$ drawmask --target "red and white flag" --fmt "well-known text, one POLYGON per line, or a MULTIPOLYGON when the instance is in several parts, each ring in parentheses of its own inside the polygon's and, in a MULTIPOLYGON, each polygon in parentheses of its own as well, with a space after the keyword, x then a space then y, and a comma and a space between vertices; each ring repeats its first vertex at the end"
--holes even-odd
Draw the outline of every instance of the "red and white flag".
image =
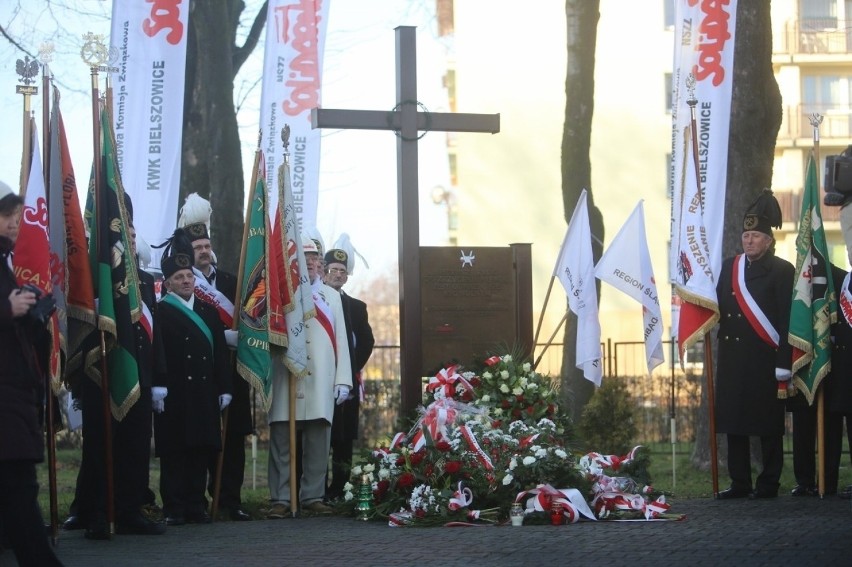
POLYGON ((578 317, 577 328, 575 364, 577 368, 581 368, 586 379, 600 387, 602 376, 601 352, 600 343, 601 331, 599 319, 593 257, 591 243, 591 234, 587 203, 587 193, 584 188, 572 215, 554 271, 554 276, 558 277, 566 291, 570 310, 578 317))
POLYGON ((602 256, 595 269, 595 276, 610 284, 642 304, 646 358, 649 373, 664 360, 662 344, 663 324, 654 275, 647 243, 644 221, 643 203, 641 200, 602 256))
MULTIPOLYGON (((181 169, 181 148, 184 102, 186 55, 190 0, 113 0, 110 45, 118 49, 117 72, 113 74, 113 105, 112 112, 118 165, 126 193, 131 197, 136 212, 134 225, 138 235, 148 242, 162 242, 173 233, 177 219, 181 169)), ((154 265, 159 265, 159 258, 152 258, 154 265)))
POLYGON ((291 164, 299 178, 292 188, 295 199, 295 213, 302 228, 316 226, 318 191, 321 130, 311 128, 311 109, 321 106, 321 82, 324 47, 328 18, 329 0, 269 0, 267 14, 260 124, 262 135, 261 145, 266 159, 266 183, 270 190, 269 208, 271 212, 278 210, 276 189, 279 185, 280 165, 284 150, 280 132, 286 123, 291 127, 291 164))
POLYGON ((295 202, 291 191, 289 166, 285 160, 278 175, 279 184, 276 191, 270 191, 277 194, 275 216, 271 229, 269 243, 267 247, 269 258, 269 342, 286 348, 285 363, 292 375, 298 378, 306 375, 308 362, 306 321, 316 315, 311 285, 308 275, 305 257, 301 242, 295 202))
MULTIPOLYGON (((19 285, 31 285, 37 287, 44 294, 53 293, 53 284, 51 272, 48 205, 42 163, 39 150, 40 142, 34 120, 31 118, 32 152, 27 187, 25 195, 19 234, 16 244, 13 260, 14 271, 19 285)), ((47 372, 54 387, 58 388, 61 371, 60 364, 60 347, 61 335, 59 325, 58 316, 55 312, 47 325, 51 336, 51 346, 49 355, 47 372)))

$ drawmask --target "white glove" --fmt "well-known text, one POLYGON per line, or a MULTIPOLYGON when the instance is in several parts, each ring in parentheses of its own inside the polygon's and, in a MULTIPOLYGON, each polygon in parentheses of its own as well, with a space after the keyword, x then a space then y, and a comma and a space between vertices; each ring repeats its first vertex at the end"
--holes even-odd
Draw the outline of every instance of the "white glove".
POLYGON ((219 396, 219 404, 220 410, 224 410, 230 403, 232 399, 232 394, 224 393, 219 396))
POLYGON ((157 413, 162 413, 164 410, 164 400, 168 393, 167 387, 152 387, 152 406, 153 410, 157 413))
POLYGON ((336 385, 334 391, 336 404, 339 405, 345 402, 348 398, 350 390, 349 386, 343 385, 336 385))
POLYGON ((238 336, 239 334, 237 330, 229 330, 224 331, 225 335, 225 339, 228 347, 233 348, 231 349, 236 349, 238 345, 238 336))
POLYGON ((792 374, 790 370, 781 368, 775 368, 775 376, 777 381, 781 382, 789 380, 792 378, 792 374))

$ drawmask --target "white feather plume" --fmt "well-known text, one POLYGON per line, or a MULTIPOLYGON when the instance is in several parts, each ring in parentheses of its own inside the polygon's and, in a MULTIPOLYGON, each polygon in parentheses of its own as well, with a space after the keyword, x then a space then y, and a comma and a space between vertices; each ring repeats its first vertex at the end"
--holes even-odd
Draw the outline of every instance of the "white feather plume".
POLYGON ((210 218, 212 214, 212 209, 209 201, 196 193, 191 193, 187 197, 183 206, 180 211, 180 215, 178 221, 178 227, 182 228, 193 224, 204 223, 209 233, 210 227, 210 218))
POLYGON ((335 243, 332 249, 340 249, 347 253, 347 274, 352 275, 354 271, 355 261, 355 255, 364 263, 365 268, 369 269, 368 261, 363 257, 352 244, 348 233, 342 233, 335 242, 335 243))

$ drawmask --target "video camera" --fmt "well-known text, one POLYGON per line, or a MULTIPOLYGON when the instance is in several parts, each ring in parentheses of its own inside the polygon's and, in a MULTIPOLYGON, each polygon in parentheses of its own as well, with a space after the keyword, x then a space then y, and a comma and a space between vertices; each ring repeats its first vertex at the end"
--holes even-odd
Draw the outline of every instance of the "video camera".
POLYGON ((852 146, 848 146, 840 155, 826 157, 825 166, 825 177, 824 184, 825 194, 823 202, 826 206, 843 206, 852 196, 852 146))
POLYGON ((33 320, 44 326, 56 309, 56 304, 55 299, 52 294, 43 295, 42 290, 31 284, 25 284, 19 288, 23 291, 32 292, 36 298, 36 302, 27 313, 33 320))

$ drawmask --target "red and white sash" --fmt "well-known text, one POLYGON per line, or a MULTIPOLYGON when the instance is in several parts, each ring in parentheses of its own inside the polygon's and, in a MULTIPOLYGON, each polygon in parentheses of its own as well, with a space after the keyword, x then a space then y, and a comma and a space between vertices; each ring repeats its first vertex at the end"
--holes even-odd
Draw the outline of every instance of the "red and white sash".
POLYGON ((842 288, 839 294, 839 304, 845 320, 848 325, 852 327, 852 295, 849 291, 850 275, 852 272, 846 274, 842 284, 842 288))
POLYGON ((213 285, 209 284, 204 276, 197 268, 193 268, 196 277, 194 292, 195 296, 212 305, 216 308, 220 319, 227 329, 231 329, 233 322, 234 306, 232 302, 218 290, 213 285))
POLYGON ((141 304, 142 311, 142 315, 139 320, 140 325, 142 326, 151 342, 153 341, 153 317, 151 312, 147 304, 143 301, 141 304))
POLYGON ((336 364, 338 356, 334 328, 334 317, 330 307, 326 301, 322 293, 315 290, 313 292, 313 298, 316 309, 316 319, 321 325, 328 335, 334 350, 336 364))
POLYGON ((738 305, 753 329, 762 340, 774 348, 779 347, 779 336, 777 331, 762 311, 745 284, 743 266, 745 255, 741 254, 734 258, 732 273, 732 285, 738 305))

